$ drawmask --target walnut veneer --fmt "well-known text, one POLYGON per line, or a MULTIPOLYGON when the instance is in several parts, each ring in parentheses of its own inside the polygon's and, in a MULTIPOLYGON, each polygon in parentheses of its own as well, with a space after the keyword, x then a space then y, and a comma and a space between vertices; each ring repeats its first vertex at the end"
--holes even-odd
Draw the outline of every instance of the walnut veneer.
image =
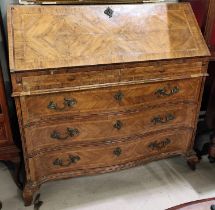
POLYGON ((10 64, 13 87, 13 94, 15 98, 23 146, 27 179, 23 195, 26 205, 31 204, 34 192, 46 181, 85 175, 108 172, 136 166, 148 161, 169 157, 175 155, 182 155, 186 157, 191 168, 195 169, 195 164, 198 160, 192 150, 196 126, 201 100, 204 82, 207 75, 207 58, 209 52, 199 29, 193 13, 189 4, 140 4, 138 5, 67 6, 11 6, 8 11, 8 23, 10 58, 10 64))

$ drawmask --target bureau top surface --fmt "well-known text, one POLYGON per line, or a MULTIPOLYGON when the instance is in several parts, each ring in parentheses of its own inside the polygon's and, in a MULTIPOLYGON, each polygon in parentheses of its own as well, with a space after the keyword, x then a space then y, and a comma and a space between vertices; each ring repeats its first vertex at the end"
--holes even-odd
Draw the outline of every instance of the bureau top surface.
POLYGON ((8 33, 10 60, 10 67, 11 71, 18 71, 39 69, 80 66, 117 63, 134 62, 140 62, 144 61, 208 56, 209 52, 199 29, 190 5, 186 3, 170 4, 159 4, 111 5, 84 5, 80 6, 70 5, 63 6, 13 5, 8 8, 8 33))

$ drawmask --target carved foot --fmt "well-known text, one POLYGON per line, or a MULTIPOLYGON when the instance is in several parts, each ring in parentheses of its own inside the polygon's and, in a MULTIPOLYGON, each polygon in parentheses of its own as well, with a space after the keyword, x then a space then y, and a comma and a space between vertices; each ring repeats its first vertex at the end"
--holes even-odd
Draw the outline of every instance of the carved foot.
POLYGON ((191 151, 186 154, 187 162, 187 163, 190 168, 190 169, 194 171, 196 168, 196 164, 199 163, 199 159, 194 151, 191 151))
POLYGON ((0 210, 2 209, 2 202, 0 200, 0 210))
POLYGON ((40 187, 30 186, 32 185, 27 183, 24 188, 23 193, 23 198, 25 206, 29 206, 31 205, 33 200, 34 194, 39 188, 40 187))

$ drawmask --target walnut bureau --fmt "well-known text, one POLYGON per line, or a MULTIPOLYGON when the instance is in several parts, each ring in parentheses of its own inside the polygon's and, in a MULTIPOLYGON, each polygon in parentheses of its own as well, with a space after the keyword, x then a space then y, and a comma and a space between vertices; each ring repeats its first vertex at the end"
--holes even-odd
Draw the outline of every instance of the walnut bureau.
POLYGON ((194 169, 198 160, 192 150, 194 137, 205 77, 207 73, 207 63, 209 52, 199 29, 190 5, 186 3, 174 4, 101 5, 64 6, 12 5, 8 10, 8 27, 10 62, 10 66, 13 88, 22 139, 26 172, 26 184, 23 194, 25 205, 30 205, 34 194, 39 188, 41 184, 47 181, 79 176, 110 172, 139 165, 152 160, 160 159, 176 155, 183 155, 187 159, 189 166, 194 169))

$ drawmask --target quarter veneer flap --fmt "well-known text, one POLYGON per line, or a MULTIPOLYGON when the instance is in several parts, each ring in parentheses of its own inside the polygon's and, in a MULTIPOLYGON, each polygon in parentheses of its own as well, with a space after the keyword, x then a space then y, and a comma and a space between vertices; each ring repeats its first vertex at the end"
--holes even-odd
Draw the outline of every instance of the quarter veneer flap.
POLYGON ((158 4, 114 5, 86 5, 78 6, 70 5, 64 6, 14 5, 9 7, 8 12, 8 26, 9 42, 10 64, 11 71, 18 71, 39 69, 80 66, 117 63, 134 62, 169 59, 208 56, 209 52, 201 34, 194 16, 189 4, 180 3, 182 4, 158 4), (106 14, 112 13, 110 16, 106 14))

